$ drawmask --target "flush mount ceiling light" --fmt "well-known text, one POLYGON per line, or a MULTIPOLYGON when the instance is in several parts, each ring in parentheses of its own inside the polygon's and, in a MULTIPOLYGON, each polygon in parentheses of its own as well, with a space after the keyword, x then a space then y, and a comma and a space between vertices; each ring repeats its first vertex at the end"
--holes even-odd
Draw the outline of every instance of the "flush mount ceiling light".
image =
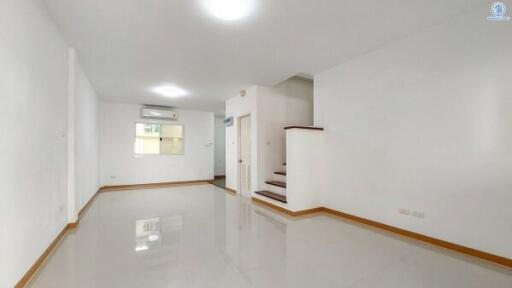
POLYGON ((205 0, 205 5, 209 12, 218 18, 227 21, 232 21, 237 20, 246 16, 250 13, 253 7, 253 0, 205 0))
POLYGON ((152 92, 166 97, 175 98, 185 96, 189 93, 187 91, 178 87, 174 85, 166 84, 167 85, 163 85, 155 87, 151 89, 152 92))

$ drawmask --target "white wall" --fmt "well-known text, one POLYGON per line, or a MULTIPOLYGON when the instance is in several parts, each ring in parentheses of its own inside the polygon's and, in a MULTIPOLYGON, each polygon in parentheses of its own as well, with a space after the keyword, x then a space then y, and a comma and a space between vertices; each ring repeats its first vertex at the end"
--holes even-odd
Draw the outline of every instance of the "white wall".
POLYGON ((3 110, 0 114, 0 149, 2 156, 0 163, 0 256, 0 287, 13 287, 64 227, 67 223, 66 161, 67 99, 68 48, 50 19, 41 1, 19 0, 1 0, 0 5, 0 106, 3 110))
POLYGON ((258 151, 258 190, 271 188, 264 182, 273 179, 274 172, 283 170, 283 163, 286 162, 286 136, 284 127, 294 125, 305 126, 309 126, 313 125, 313 81, 297 77, 293 77, 272 87, 258 87, 258 146, 260 149, 258 151))
POLYGON ((213 163, 214 153, 213 149, 214 117, 213 112, 179 110, 179 120, 166 122, 184 125, 184 155, 148 155, 135 157, 134 152, 135 122, 159 123, 163 121, 141 119, 140 114, 140 105, 110 103, 101 103, 101 121, 100 152, 101 166, 100 170, 102 186, 107 185, 121 185, 165 182, 213 179, 213 163))
POLYGON ((215 120, 214 137, 214 176, 221 176, 225 175, 225 171, 226 169, 225 165, 226 153, 225 154, 226 148, 225 142, 226 138, 226 128, 224 122, 224 117, 215 117, 214 122, 215 120))
POLYGON ((325 164, 323 144, 324 131, 315 130, 299 129, 286 129, 286 154, 287 160, 286 171, 287 189, 286 187, 287 205, 287 209, 294 211, 304 210, 313 208, 322 207, 320 191, 324 189, 321 175, 325 173, 325 164))
POLYGON ((252 143, 251 150, 251 181, 252 191, 256 187, 257 179, 257 173, 253 173, 252 171, 257 171, 258 164, 257 161, 257 153, 258 149, 257 140, 258 119, 257 110, 257 96, 258 86, 251 86, 247 91, 246 96, 242 97, 238 96, 231 98, 226 101, 226 117, 234 117, 234 124, 226 129, 226 187, 235 190, 239 191, 238 182, 238 137, 238 118, 251 113, 251 139, 252 143))
POLYGON ((76 213, 87 203, 99 188, 99 131, 100 127, 99 122, 99 99, 97 94, 89 81, 78 60, 76 61, 74 75, 74 95, 75 99, 74 104, 74 170, 75 176, 74 180, 75 188, 76 213))
POLYGON ((321 198, 325 206, 363 217, 507 257, 512 259, 512 228, 512 176, 512 65, 512 22, 487 22, 488 5, 483 5, 470 14, 455 19, 417 35, 324 72, 315 77, 315 125, 325 127, 325 152, 327 161, 324 180, 326 187, 321 198), (424 219, 398 214, 398 208, 405 208, 426 213, 424 219))
POLYGON ((226 128, 226 184, 228 188, 238 190, 238 140, 237 136, 238 130, 238 117, 251 114, 252 151, 251 156, 251 179, 252 191, 267 189, 265 181, 272 180, 274 172, 283 169, 283 163, 286 159, 285 131, 284 127, 291 125, 313 125, 313 81, 296 77, 293 77, 272 87, 254 86, 248 89, 246 97, 236 96, 226 101, 226 117, 234 116, 234 125, 226 128))

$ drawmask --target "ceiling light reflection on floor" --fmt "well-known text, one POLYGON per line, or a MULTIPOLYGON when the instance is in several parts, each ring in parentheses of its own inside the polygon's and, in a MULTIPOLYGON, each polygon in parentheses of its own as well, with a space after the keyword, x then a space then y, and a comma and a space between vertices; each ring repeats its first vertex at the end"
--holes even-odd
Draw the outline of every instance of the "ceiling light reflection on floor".
POLYGON ((136 246, 135 249, 136 252, 145 251, 149 249, 149 247, 145 245, 139 245, 141 246, 136 246))
POLYGON ((148 238, 148 240, 152 242, 156 241, 160 239, 160 236, 158 235, 149 235, 148 238))

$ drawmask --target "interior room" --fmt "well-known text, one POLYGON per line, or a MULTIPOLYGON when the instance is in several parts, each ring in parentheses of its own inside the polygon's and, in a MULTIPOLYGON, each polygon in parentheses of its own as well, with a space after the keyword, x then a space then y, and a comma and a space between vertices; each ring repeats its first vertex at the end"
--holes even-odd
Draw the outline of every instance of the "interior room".
POLYGON ((4 151, 0 164, 0 287, 31 288, 97 288, 244 287, 451 288, 512 288, 512 0, 411 0, 407 1, 285 0, 0 0, 0 151, 4 151))

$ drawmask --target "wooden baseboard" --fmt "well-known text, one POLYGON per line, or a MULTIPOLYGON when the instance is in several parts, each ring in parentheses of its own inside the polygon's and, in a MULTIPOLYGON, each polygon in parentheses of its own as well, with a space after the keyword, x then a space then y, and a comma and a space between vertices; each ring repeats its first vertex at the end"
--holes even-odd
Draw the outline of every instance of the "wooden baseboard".
POLYGON ((95 199, 96 199, 98 195, 102 190, 101 189, 103 188, 99 188, 94 194, 88 201, 79 211, 77 217, 78 218, 77 223, 79 222, 85 213, 91 205, 95 199))
POLYGON ((231 193, 232 194, 236 195, 237 193, 237 191, 233 189, 226 187, 222 188, 225 190, 226 190, 226 191, 231 193))
POLYGON ((97 196, 100 191, 99 189, 84 206, 79 212, 77 221, 72 223, 68 223, 57 236, 42 254, 29 269, 25 274, 15 286, 15 288, 22 288, 26 286, 30 280, 35 274, 42 266, 48 258, 58 246, 67 234, 67 232, 78 227, 79 222, 90 205, 97 196))
POLYGON ((428 243, 433 245, 464 254, 508 267, 512 267, 512 259, 496 255, 479 250, 464 246, 454 243, 432 237, 407 230, 385 224, 339 211, 329 208, 323 207, 324 212, 343 218, 385 230, 397 234, 420 241, 428 243))
POLYGON ((179 181, 175 182, 153 183, 129 185, 107 186, 101 187, 78 212, 78 218, 76 222, 67 224, 42 254, 29 269, 14 287, 17 288, 24 288, 30 280, 41 267, 69 231, 78 227, 79 222, 98 195, 98 194, 102 192, 117 191, 137 189, 146 189, 167 187, 187 185, 208 184, 208 180, 195 180, 191 181, 179 181))
POLYGON ((62 240, 69 230, 70 230, 74 223, 70 223, 65 226, 52 242, 33 264, 25 274, 18 282, 15 286, 15 288, 22 288, 26 286, 34 275, 40 269, 47 259, 53 252, 58 245, 62 240))
POLYGON ((91 205, 91 204, 101 192, 117 191, 137 189, 149 189, 156 188, 169 187, 183 185, 194 185, 202 183, 207 183, 212 180, 193 180, 191 181, 187 181, 165 182, 158 183, 136 184, 125 185, 109 186, 104 186, 99 189, 80 210, 78 213, 78 219, 76 224, 73 228, 78 224, 83 215, 91 205))
POLYGON ((323 211, 323 207, 319 207, 305 210, 296 211, 292 211, 272 203, 263 200, 255 197, 252 197, 252 201, 259 205, 268 207, 277 210, 282 213, 293 217, 302 216, 315 213, 321 212, 323 211))
POLYGON ((204 180, 193 180, 183 181, 165 182, 153 183, 137 184, 121 185, 103 186, 100 190, 100 192, 117 191, 131 190, 142 189, 152 189, 168 187, 177 186, 193 185, 202 184, 208 184, 214 179, 208 179, 204 180))
POLYGON ((464 246, 418 233, 392 226, 375 221, 353 215, 324 207, 320 207, 298 211, 292 211, 282 207, 266 201, 253 197, 253 202, 280 212, 293 217, 322 212, 338 217, 346 219, 363 224, 381 229, 386 231, 433 245, 457 252, 490 262, 508 267, 512 267, 512 259, 464 246))
MULTIPOLYGON (((474 257, 490 262, 512 268, 512 259, 489 253, 443 240, 392 226, 325 207, 319 207, 305 210, 293 211, 287 209, 260 199, 252 197, 253 202, 262 206, 270 208, 293 217, 302 216, 322 212, 353 221, 381 229, 413 239, 427 243, 474 257)), ((35 262, 15 286, 15 288, 22 288, 26 286, 35 273, 39 270, 67 233, 68 231, 77 227, 80 220, 100 192, 119 191, 133 189, 146 189, 199 184, 211 184, 206 180, 199 180, 195 181, 186 181, 159 183, 129 185, 111 186, 101 187, 79 212, 77 222, 67 224, 38 259, 35 262)), ((236 194, 235 190, 226 187, 225 190, 236 194)))
POLYGON ((224 189, 226 192, 230 194, 235 196, 237 195, 237 191, 227 187, 218 186, 213 183, 214 182, 210 182, 208 183, 218 188, 224 189))
POLYGON ((227 177, 224 175, 218 175, 213 177, 215 178, 213 179, 224 179, 227 177))

